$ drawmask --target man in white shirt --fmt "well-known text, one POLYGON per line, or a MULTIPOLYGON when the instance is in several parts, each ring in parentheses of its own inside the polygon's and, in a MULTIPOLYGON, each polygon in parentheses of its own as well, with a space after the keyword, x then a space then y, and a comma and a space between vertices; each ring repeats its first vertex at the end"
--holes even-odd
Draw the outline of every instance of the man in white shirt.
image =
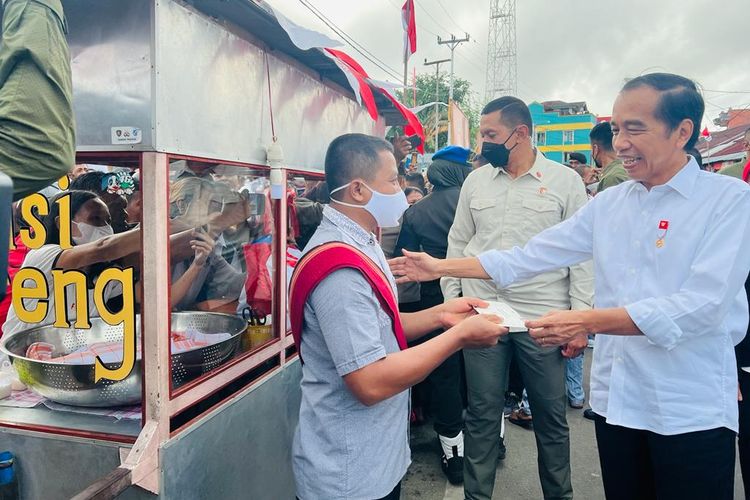
POLYGON ((634 78, 625 85, 614 103, 612 122, 615 150, 632 180, 605 190, 569 219, 531 239, 523 248, 485 252, 477 257, 439 261, 422 254, 411 254, 393 263, 394 273, 422 280, 444 275, 492 279, 501 287, 561 267, 594 258, 596 309, 589 311, 557 311, 527 323, 533 337, 542 345, 563 344, 580 333, 598 334, 591 377, 591 406, 598 415, 596 430, 605 493, 608 499, 658 498, 663 499, 732 499, 735 464, 735 435, 738 428, 737 377, 733 346, 743 338, 748 320, 748 307, 743 283, 750 267, 750 187, 738 180, 705 172, 684 152, 696 143, 705 104, 693 81, 676 75, 657 73, 634 78))

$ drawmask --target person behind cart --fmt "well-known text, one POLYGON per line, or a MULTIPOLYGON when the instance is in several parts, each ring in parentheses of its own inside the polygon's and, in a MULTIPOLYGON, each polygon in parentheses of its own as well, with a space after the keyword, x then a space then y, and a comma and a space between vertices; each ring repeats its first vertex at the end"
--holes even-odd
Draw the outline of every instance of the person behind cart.
POLYGON ((449 356, 461 349, 493 345, 507 332, 496 316, 477 315, 467 318, 474 306, 487 304, 472 298, 460 298, 418 313, 398 313, 395 282, 374 234, 378 227, 395 226, 408 205, 401 189, 392 146, 382 139, 360 134, 348 134, 335 139, 328 148, 325 163, 326 178, 333 200, 324 210, 323 219, 296 268, 290 292, 290 312, 295 340, 302 361, 301 406, 292 454, 297 493, 300 499, 342 498, 399 499, 401 481, 411 461, 408 439, 409 388, 423 379, 449 356), (448 329, 444 334, 407 350, 405 342, 440 328, 448 329))
MULTIPOLYGON (((111 225, 111 218, 107 206, 95 193, 87 191, 69 191, 56 196, 51 204, 49 213, 43 220, 46 237, 43 247, 29 250, 21 268, 35 268, 44 275, 47 285, 47 314, 41 322, 33 324, 21 322, 12 304, 3 328, 4 335, 9 335, 30 328, 52 324, 55 320, 55 277, 52 270, 78 270, 86 275, 89 316, 94 317, 99 315, 93 296, 94 286, 100 272, 118 259, 141 252, 141 236, 139 228, 115 235, 111 225), (62 196, 70 196, 72 248, 64 249, 60 242, 60 204, 55 202, 62 196)), ((175 236, 175 247, 186 243, 194 253, 192 267, 171 287, 172 301, 178 301, 189 290, 189 285, 205 264, 213 249, 213 242, 205 235, 190 229, 175 236)), ((71 324, 76 318, 78 310, 75 287, 69 285, 66 289, 66 317, 71 324)), ((122 294, 121 284, 113 282, 104 289, 104 300, 108 301, 122 294)), ((40 299, 25 299, 25 307, 29 310, 35 309, 40 299)), ((141 292, 137 277, 134 285, 136 302, 140 304, 141 292)))
POLYGON ((127 195, 132 194, 135 190, 135 184, 130 173, 124 170, 116 172, 109 172, 93 171, 83 174, 72 181, 69 190, 82 190, 94 192, 104 201, 108 208, 112 221, 112 227, 115 234, 120 233, 134 227, 128 223, 128 214, 126 209, 128 205, 127 195))
MULTIPOLYGON (((195 310, 199 303, 214 301, 227 304, 238 300, 245 281, 245 275, 242 270, 232 266, 222 254, 225 244, 223 233, 227 228, 208 223, 215 217, 236 209, 242 210, 240 196, 236 193, 232 193, 226 185, 195 176, 186 176, 173 183, 170 190, 171 226, 188 228, 203 227, 199 232, 205 235, 214 243, 214 249, 209 256, 206 263, 192 280, 188 289, 180 301, 175 304, 176 310, 195 310)), ((172 281, 175 282, 189 270, 193 263, 194 255, 188 253, 183 255, 181 259, 175 259, 172 268, 172 281)))

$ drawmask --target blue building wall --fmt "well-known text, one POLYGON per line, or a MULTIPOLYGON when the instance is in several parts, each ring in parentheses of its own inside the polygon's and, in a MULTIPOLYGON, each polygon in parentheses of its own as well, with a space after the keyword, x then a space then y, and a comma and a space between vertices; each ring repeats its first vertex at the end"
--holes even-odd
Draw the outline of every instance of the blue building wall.
POLYGON ((539 139, 536 147, 550 159, 562 163, 567 162, 567 155, 572 152, 583 153, 587 159, 587 163, 591 164, 590 153, 589 132, 597 122, 596 116, 590 113, 570 115, 562 115, 555 111, 551 112, 545 112, 543 104, 534 102, 529 105, 535 130, 534 139, 539 139))

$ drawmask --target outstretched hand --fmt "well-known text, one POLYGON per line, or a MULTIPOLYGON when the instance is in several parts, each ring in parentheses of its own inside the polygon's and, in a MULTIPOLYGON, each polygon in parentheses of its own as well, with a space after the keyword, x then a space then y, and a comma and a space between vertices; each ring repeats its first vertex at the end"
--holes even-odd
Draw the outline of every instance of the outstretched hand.
POLYGON ((440 314, 440 321, 445 329, 451 328, 467 318, 476 314, 474 308, 477 307, 483 308, 488 306, 488 303, 480 299, 469 297, 450 299, 438 307, 440 314))
POLYGON ((568 311, 553 311, 536 320, 530 320, 525 322, 531 337, 541 346, 565 345, 573 342, 573 349, 577 349, 585 336, 590 333, 585 323, 583 311, 566 310, 568 311))
POLYGON ((442 277, 439 267, 441 260, 433 257, 423 252, 412 252, 407 250, 403 250, 404 257, 394 258, 388 261, 391 271, 397 278, 396 282, 400 284, 412 281, 420 282, 427 281, 431 281, 442 277))
POLYGON ((508 328, 501 325, 503 319, 497 315, 479 314, 466 319, 454 328, 459 329, 462 347, 468 349, 473 349, 491 347, 497 344, 501 336, 508 335, 508 328))

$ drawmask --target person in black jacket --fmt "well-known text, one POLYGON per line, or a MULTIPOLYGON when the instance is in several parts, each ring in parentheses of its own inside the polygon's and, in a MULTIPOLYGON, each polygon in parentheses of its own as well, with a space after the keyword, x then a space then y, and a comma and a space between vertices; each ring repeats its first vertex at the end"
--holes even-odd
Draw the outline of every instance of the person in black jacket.
MULTIPOLYGON (((426 175, 433 188, 433 192, 408 209, 404 215, 394 255, 402 256, 401 250, 423 251, 437 258, 445 258, 448 244, 448 234, 453 222, 461 188, 465 179, 473 171, 468 160, 471 151, 464 148, 450 146, 436 152, 426 175)), ((461 363, 460 352, 450 357, 427 378, 431 412, 434 418, 434 428, 438 435, 443 453, 441 459, 443 470, 451 483, 460 484, 463 480, 463 403, 461 393, 461 363)), ((423 310, 444 302, 439 279, 434 281, 421 283, 421 296, 416 310, 423 310)), ((423 338, 427 339, 439 335, 442 331, 436 331, 423 338)))

